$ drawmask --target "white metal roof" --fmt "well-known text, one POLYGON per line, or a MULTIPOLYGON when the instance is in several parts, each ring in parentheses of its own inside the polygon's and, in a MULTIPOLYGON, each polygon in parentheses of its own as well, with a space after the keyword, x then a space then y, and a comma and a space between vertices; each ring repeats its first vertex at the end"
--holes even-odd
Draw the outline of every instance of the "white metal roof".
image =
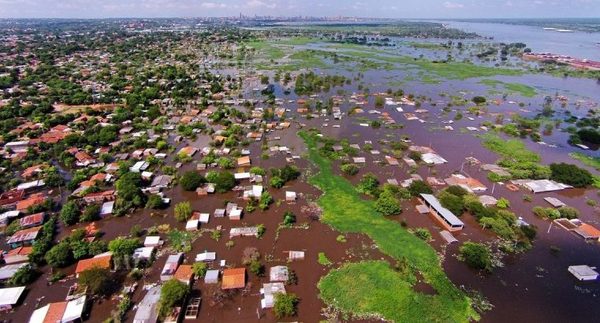
POLYGON ((22 287, 2 288, 0 290, 0 306, 5 305, 12 305, 16 304, 21 296, 25 289, 25 286, 20 286, 22 287))
POLYGON ((463 226, 464 224, 460 219, 449 210, 442 206, 436 197, 430 194, 421 194, 421 197, 438 212, 440 216, 441 216, 452 226, 463 226))

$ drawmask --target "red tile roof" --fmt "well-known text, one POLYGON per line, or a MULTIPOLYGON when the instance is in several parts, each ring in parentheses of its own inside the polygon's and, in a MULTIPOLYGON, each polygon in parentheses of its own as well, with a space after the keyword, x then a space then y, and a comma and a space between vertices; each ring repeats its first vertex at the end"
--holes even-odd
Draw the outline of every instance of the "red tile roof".
POLYGON ((236 289, 245 287, 245 268, 235 268, 231 269, 226 269, 223 271, 222 284, 222 289, 236 289))
POLYGON ((37 205, 42 203, 46 200, 46 196, 43 194, 35 194, 31 196, 24 200, 19 201, 16 206, 16 210, 20 211, 24 211, 28 209, 29 207, 37 205))
POLYGON ((80 260, 77 264, 76 268, 75 273, 78 274, 86 270, 96 267, 110 269, 111 263, 112 255, 108 254, 109 255, 97 256, 92 258, 80 260))

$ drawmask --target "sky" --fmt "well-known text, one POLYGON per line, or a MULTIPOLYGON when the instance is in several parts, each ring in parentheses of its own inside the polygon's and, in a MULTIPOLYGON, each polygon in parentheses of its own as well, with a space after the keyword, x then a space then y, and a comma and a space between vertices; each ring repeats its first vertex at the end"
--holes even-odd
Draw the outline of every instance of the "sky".
POLYGON ((532 18, 555 17, 600 17, 600 0, 377 0, 373 1, 361 0, 181 0, 0 0, 0 18, 95 18, 118 17, 218 17, 239 15, 304 16, 342 16, 396 18, 532 18))

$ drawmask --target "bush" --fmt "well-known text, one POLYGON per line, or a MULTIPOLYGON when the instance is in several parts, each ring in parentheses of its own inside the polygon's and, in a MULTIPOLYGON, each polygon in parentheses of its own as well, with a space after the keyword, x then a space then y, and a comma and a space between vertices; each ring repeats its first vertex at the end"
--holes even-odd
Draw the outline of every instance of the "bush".
POLYGON ((89 291, 96 295, 107 296, 111 294, 113 290, 113 280, 111 279, 111 275, 110 270, 103 268, 93 267, 80 273, 78 283, 82 286, 87 287, 89 291))
POLYGON ((159 316, 163 318, 170 314, 174 307, 178 305, 182 305, 188 295, 189 289, 187 285, 183 283, 176 279, 172 279, 163 284, 161 291, 159 303, 159 316))
POLYGON ((466 241, 459 249, 460 255, 462 260, 466 262, 469 267, 476 269, 490 271, 492 270, 492 265, 491 252, 487 246, 483 244, 466 241))
POLYGON ((204 277, 208 269, 208 265, 206 263, 202 262, 197 262, 192 265, 192 270, 196 277, 201 278, 199 277, 204 277))
POLYGON ((501 209, 511 208, 510 207, 510 201, 505 198, 502 198, 498 199, 496 206, 501 209))
POLYGON ((65 267, 71 264, 73 259, 72 252, 68 243, 66 242, 61 242, 53 247, 46 253, 44 257, 47 263, 51 266, 55 268, 60 268, 65 267))
POLYGON ((551 175, 551 179, 558 182, 570 185, 576 187, 585 187, 591 185, 593 182, 593 178, 592 174, 588 171, 580 168, 575 165, 563 163, 558 164, 550 164, 551 175))
POLYGON ((68 226, 70 226, 76 224, 79 220, 80 214, 80 210, 78 205, 73 201, 70 201, 65 204, 61 210, 60 214, 60 218, 63 223, 68 226))
POLYGON ((15 274, 10 278, 9 283, 12 286, 22 286, 27 285, 33 282, 39 276, 39 272, 32 268, 31 265, 27 264, 17 270, 15 274))
POLYGON ((160 196, 156 194, 151 194, 153 195, 150 195, 146 204, 146 208, 153 209, 162 209, 164 206, 163 200, 160 196))
POLYGON ((464 210, 464 203, 462 198, 450 193, 446 190, 441 192, 439 196, 440 203, 454 214, 458 216, 461 216, 464 210))
POLYGON ((258 260, 252 260, 249 265, 249 271, 255 275, 259 277, 261 277, 264 275, 265 269, 264 265, 258 260))
POLYGON ((384 191, 375 202, 375 209, 382 214, 386 216, 398 214, 402 212, 402 208, 401 208, 399 200, 388 191, 384 191))
POLYGON ((186 201, 187 202, 181 202, 177 204, 176 205, 174 210, 175 218, 180 222, 184 222, 188 220, 191 216, 192 214, 192 210, 191 205, 190 203, 186 201))
POLYGON ((84 222, 91 222, 99 219, 100 217, 100 213, 101 209, 100 205, 96 204, 92 204, 92 205, 87 206, 84 210, 81 216, 80 220, 84 222))
POLYGON ((295 223, 296 222, 296 218, 295 214, 290 211, 286 211, 284 214, 283 219, 283 224, 287 226, 289 226, 295 223))
POLYGON ((275 316, 279 319, 289 316, 295 316, 296 312, 297 305, 299 301, 298 297, 294 294, 290 293, 282 294, 284 293, 278 293, 275 297, 275 301, 273 309, 275 316))
POLYGON ((535 215, 541 218, 548 219, 557 219, 561 217, 561 213, 556 209, 552 208, 546 208, 537 206, 532 209, 532 210, 535 215))
POLYGON ((558 209, 558 213, 559 212, 561 217, 569 219, 574 219, 579 217, 581 215, 580 214, 579 210, 573 207, 565 206, 562 207, 558 209))
POLYGON ((365 194, 373 196, 377 196, 378 192, 379 182, 376 176, 372 173, 366 173, 360 181, 357 187, 357 191, 358 191, 365 194))
POLYGON ((425 241, 430 241, 432 238, 432 236, 429 230, 425 228, 416 228, 414 231, 415 236, 425 241))
POLYGON ((472 101, 476 104, 478 105, 486 103, 486 98, 481 96, 477 96, 473 97, 472 101))
POLYGON ((413 181, 408 188, 409 191, 413 197, 417 197, 421 194, 431 194, 434 192, 433 191, 429 185, 423 181, 413 181))
POLYGON ((340 169, 344 174, 352 176, 357 174, 359 172, 359 168, 356 164, 352 164, 350 163, 348 164, 344 164, 340 166, 340 169))
POLYGON ((278 189, 284 186, 285 184, 284 180, 280 177, 279 176, 275 176, 270 179, 270 186, 278 189))
POLYGON ((207 174, 206 179, 210 182, 215 184, 216 191, 220 193, 224 193, 229 191, 235 187, 236 183, 234 175, 228 171, 216 172, 212 171, 207 174))
POLYGON ((180 180, 180 183, 182 187, 185 191, 194 191, 200 186, 206 182, 206 179, 201 175, 195 171, 188 171, 183 174, 183 175, 180 180))

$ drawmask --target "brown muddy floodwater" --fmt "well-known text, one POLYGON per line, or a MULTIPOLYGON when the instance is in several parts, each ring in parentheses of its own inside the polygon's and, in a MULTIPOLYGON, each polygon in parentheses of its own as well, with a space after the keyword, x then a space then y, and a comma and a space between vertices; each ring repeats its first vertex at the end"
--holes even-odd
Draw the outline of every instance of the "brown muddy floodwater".
MULTIPOLYGON (((415 145, 429 146, 447 160, 447 164, 431 167, 420 167, 417 173, 423 177, 432 176, 443 179, 460 170, 484 183, 488 188, 485 194, 510 199, 512 211, 529 223, 538 226, 538 235, 532 250, 522 254, 503 257, 504 266, 489 274, 480 274, 456 259, 459 244, 468 240, 486 242, 494 240, 495 236, 489 231, 481 229, 474 218, 467 214, 462 216, 466 229, 455 235, 460 243, 446 246, 438 233, 441 229, 429 216, 417 214, 414 201, 403 203, 404 212, 395 219, 407 228, 426 227, 432 232, 434 240, 430 244, 442 255, 445 272, 456 285, 481 292, 495 307, 482 315, 482 322, 589 322, 600 316, 600 282, 579 283, 566 270, 571 265, 600 266, 600 249, 597 243, 587 243, 575 235, 536 217, 531 211, 532 206, 547 206, 542 198, 551 196, 579 209, 583 221, 600 227, 600 213, 585 203, 587 199, 599 199, 596 190, 575 190, 535 195, 532 202, 523 201, 524 191, 511 192, 502 185, 496 185, 492 193, 492 184, 478 167, 465 164, 465 157, 472 156, 484 163, 494 163, 499 157, 483 148, 475 133, 459 131, 462 127, 479 125, 484 120, 494 120, 490 115, 453 122, 453 132, 438 130, 454 116, 441 113, 442 103, 435 106, 426 101, 422 107, 431 111, 420 116, 425 122, 407 121, 400 112, 388 107, 384 108, 403 129, 361 127, 357 118, 377 119, 378 115, 365 113, 335 121, 322 117, 308 120, 293 113, 296 123, 288 130, 269 133, 266 138, 282 137, 279 141, 269 141, 270 145, 280 144, 291 148, 294 155, 302 155, 307 149, 296 134, 298 122, 321 130, 323 134, 363 146, 366 141, 372 141, 373 149, 384 150, 379 140, 397 141, 407 134, 415 145), (551 247, 561 250, 552 254, 551 247), (332 128, 332 124, 339 124, 341 128, 332 128)), ((168 190, 164 193, 172 199, 171 205, 190 200, 194 211, 211 213, 210 223, 201 226, 201 230, 214 230, 220 226, 223 234, 219 241, 213 240, 207 231, 193 242, 191 251, 186 253, 185 263, 192 263, 198 252, 215 251, 218 259, 225 259, 228 266, 240 266, 243 250, 252 246, 260 251, 267 275, 270 267, 287 264, 298 276, 298 284, 285 287, 300 297, 298 316, 290 320, 302 322, 318 322, 325 318, 320 314, 324 304, 318 297, 317 282, 330 270, 345 262, 375 259, 393 260, 379 252, 367 236, 355 234, 345 234, 346 242, 336 241, 340 233, 317 221, 312 220, 302 212, 302 208, 317 199, 320 191, 306 183, 306 169, 314 170, 305 159, 295 162, 303 171, 303 176, 282 189, 270 191, 276 201, 284 199, 286 190, 302 193, 296 203, 274 203, 269 210, 245 214, 241 221, 213 217, 214 209, 223 208, 227 200, 246 205, 236 192, 199 197, 178 187, 168 190), (266 232, 262 238, 233 238, 235 245, 229 249, 225 246, 230 228, 256 225, 265 224, 266 232), (295 212, 298 222, 296 227, 277 230, 285 211, 295 212), (301 250, 306 252, 306 259, 287 263, 285 251, 301 250), (326 268, 317 262, 318 252, 324 252, 334 265, 326 268)), ((247 289, 233 293, 224 302, 215 302, 212 296, 216 286, 205 286, 202 279, 194 283, 193 294, 203 298, 197 322, 275 322, 275 318, 270 310, 260 310, 260 288, 269 279, 249 274, 247 289)), ((46 285, 50 274, 47 270, 29 289, 25 301, 15 312, 0 315, 0 319, 12 322, 27 322, 32 311, 39 305, 64 300, 68 287, 76 281, 72 276, 51 286, 46 285)), ((126 217, 105 219, 97 222, 105 241, 128 235, 133 224, 146 228, 165 223, 182 230, 184 225, 175 221, 172 207, 164 211, 140 210, 126 217)), ((395 167, 373 163, 385 156, 361 152, 367 161, 360 173, 374 172, 382 183, 391 178, 401 181, 410 177, 410 170, 405 164, 395 167)), ((457 81, 438 85, 406 83, 405 90, 432 96, 432 101, 449 99, 438 95, 442 92, 454 93, 464 89, 482 89, 477 83, 457 81)), ((146 272, 133 296, 134 303, 140 302, 145 293, 140 286, 157 282, 168 253, 163 247, 154 263, 146 272)), ((271 153, 270 159, 260 159, 261 143, 252 143, 249 148, 252 152, 252 164, 266 169, 285 166, 285 154, 271 153)), ((528 142, 528 147, 541 155, 544 162, 569 161, 565 147, 552 148, 528 142)), ((118 302, 114 300, 96 300, 92 306, 88 322, 101 322, 108 318, 118 302)), ((532 81, 553 90, 566 84, 563 79, 528 76, 532 81)), ((200 135, 197 141, 177 144, 177 148, 190 144, 199 148, 205 147, 210 139, 200 135)), ((365 83, 380 81, 385 74, 378 72, 365 75, 365 83)), ((519 109, 513 105, 489 106, 490 112, 519 109)), ((419 283, 414 288, 428 294, 436 293, 426 283, 419 283)), ((577 80, 588 95, 599 86, 577 80)), ((372 92, 385 91, 388 86, 369 84, 372 92)), ((128 313, 126 321, 131 322, 136 312, 134 308, 128 313)), ((67 236, 71 229, 61 228, 60 238, 67 236)), ((539 95, 529 101, 538 105, 542 100, 539 95)), ((353 105, 344 102, 342 112, 348 111, 353 105)), ((373 97, 365 108, 365 112, 373 108, 373 97)), ((61 270, 67 274, 73 274, 72 266, 61 270)), ((192 164, 183 166, 180 172, 194 168, 192 164)), ((353 84, 344 88, 351 92, 357 90, 353 84)), ((295 110, 295 104, 286 103, 286 107, 295 110)), ((276 93, 280 98, 281 88, 276 86, 276 93)), ((360 175, 349 179, 355 184, 360 175)), ((214 262, 210 267, 219 269, 219 264, 214 262)), ((296 99, 295 94, 285 99, 296 99)), ((405 107, 406 112, 412 112, 410 107, 405 107)))

